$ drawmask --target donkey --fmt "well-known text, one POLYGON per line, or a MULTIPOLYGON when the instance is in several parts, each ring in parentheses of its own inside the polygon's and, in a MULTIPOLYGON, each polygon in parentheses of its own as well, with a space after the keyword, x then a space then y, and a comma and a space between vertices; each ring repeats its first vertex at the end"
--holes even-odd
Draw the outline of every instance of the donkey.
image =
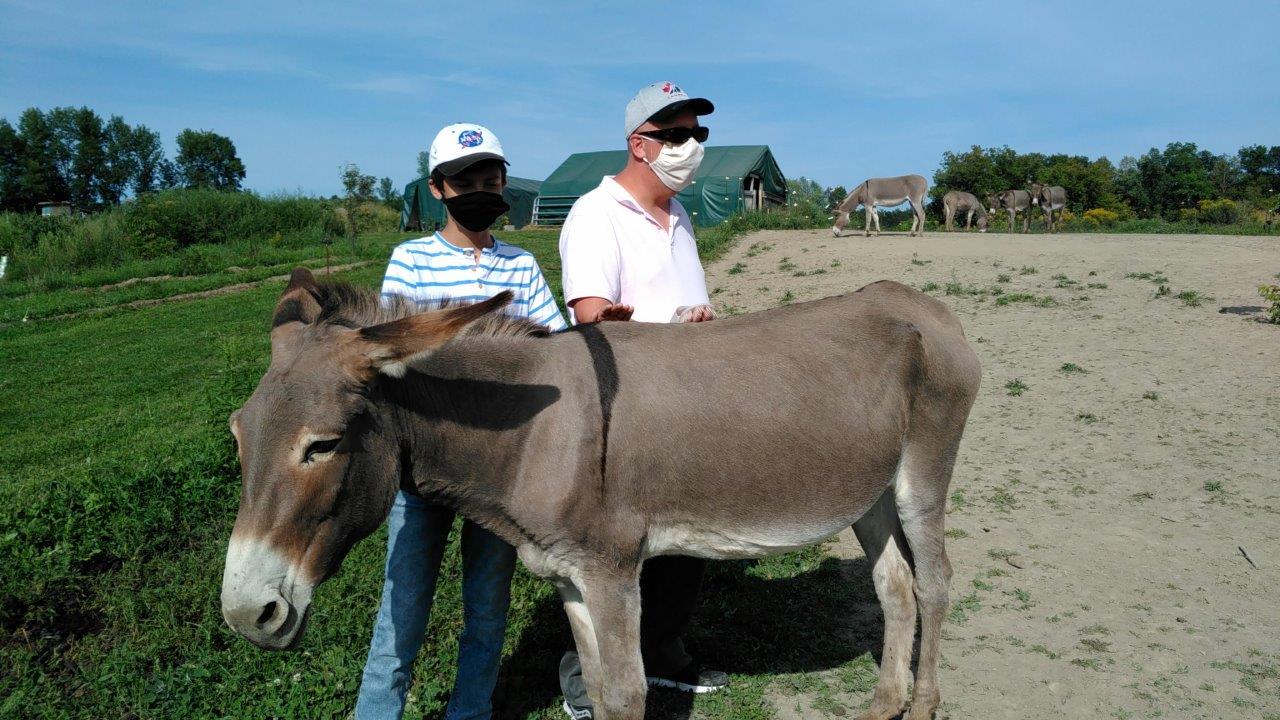
POLYGON ((1029 232, 1031 201, 1030 193, 1024 190, 1018 190, 1014 189, 1001 192, 989 197, 989 214, 995 214, 998 210, 1003 209, 1007 211, 1009 216, 1009 233, 1014 231, 1017 212, 1022 212, 1024 219, 1022 233, 1029 232))
POLYGON ((1058 186, 1045 186, 1035 182, 1031 186, 1030 193, 1032 205, 1038 205, 1046 217, 1047 231, 1056 233, 1057 225, 1054 219, 1054 211, 1058 212, 1060 217, 1061 211, 1065 208, 1067 198, 1065 188, 1058 186))
POLYGON ((501 314, 509 292, 476 304, 415 313, 406 305, 381 306, 376 296, 341 284, 318 284, 306 269, 297 269, 274 311, 270 365, 254 392, 229 419, 244 477, 240 505, 227 550, 221 596, 223 616, 232 629, 263 648, 289 649, 304 633, 314 588, 337 571, 349 548, 383 522, 398 487, 454 508, 514 545, 527 568, 556 584, 569 618, 591 699, 602 719, 640 720, 647 691, 639 646, 641 565, 647 557, 676 554, 714 559, 759 557, 815 544, 851 525, 868 556, 886 622, 880 676, 866 719, 885 720, 905 711, 918 606, 923 629, 910 720, 928 719, 941 701, 937 683, 940 635, 952 571, 944 547, 945 502, 961 437, 979 385, 980 364, 955 315, 941 302, 904 285, 883 280, 851 294, 698 324, 603 323, 550 334, 542 326, 501 314))
POLYGON ((896 177, 868 179, 853 189, 836 209, 837 215, 832 231, 835 237, 839 237, 848 223, 850 213, 860 206, 866 206, 865 235, 870 236, 873 221, 876 234, 880 232, 879 218, 875 206, 895 206, 909 200, 914 214, 910 235, 913 236, 923 231, 925 222, 924 197, 927 191, 927 180, 917 174, 896 177))
POLYGON ((987 211, 977 197, 970 193, 959 191, 948 191, 943 198, 943 202, 945 221, 945 231, 950 232, 953 228, 953 221, 957 212, 966 212, 966 220, 965 231, 969 230, 976 214, 979 232, 986 232, 988 226, 987 211))

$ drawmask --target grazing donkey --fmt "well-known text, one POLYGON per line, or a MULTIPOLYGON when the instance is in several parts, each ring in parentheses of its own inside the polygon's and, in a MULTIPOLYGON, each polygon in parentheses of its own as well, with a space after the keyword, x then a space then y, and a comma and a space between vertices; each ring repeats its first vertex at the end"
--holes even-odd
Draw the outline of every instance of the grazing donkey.
POLYGON ((1031 201, 1030 192, 1015 189, 1001 192, 989 197, 989 214, 995 214, 999 209, 1007 210, 1009 217, 1009 232, 1014 232, 1017 211, 1022 212, 1024 219, 1022 233, 1029 232, 1031 201))
POLYGON ((1046 217, 1047 231, 1056 233, 1057 227, 1053 214, 1056 210, 1060 214, 1065 207, 1067 198, 1065 188, 1058 186, 1045 186, 1034 182, 1031 186, 1030 193, 1032 205, 1038 205, 1046 217))
POLYGON ((959 191, 948 191, 943 198, 943 202, 945 221, 945 231, 950 232, 953 228, 953 221, 957 212, 966 212, 966 220, 965 231, 969 230, 976 213, 979 232, 986 232, 988 226, 987 211, 977 197, 970 193, 959 191))
POLYGON ((927 189, 927 179, 918 175, 907 175, 898 177, 869 179, 857 186, 836 209, 837 215, 832 231, 834 236, 839 237, 848 223, 850 213, 860 206, 866 206, 865 235, 870 236, 873 221, 876 234, 880 232, 879 218, 875 206, 895 206, 909 200, 914 214, 910 236, 923 231, 925 222, 924 199, 927 189))
POLYGON ((609 720, 640 720, 647 688, 639 646, 641 564, 651 556, 681 554, 715 559, 760 557, 819 542, 852 525, 867 554, 886 622, 880 676, 867 719, 886 720, 905 710, 918 607, 923 630, 909 719, 928 719, 941 701, 937 681, 940 634, 952 572, 944 547, 945 503, 961 437, 981 379, 978 359, 948 306, 905 285, 883 281, 846 295, 700 324, 609 323, 582 325, 559 334, 498 312, 511 298, 509 291, 478 304, 413 313, 407 305, 380 306, 377 296, 340 284, 320 286, 306 269, 298 269, 274 310, 270 366, 249 399, 229 419, 243 472, 242 498, 227 552, 221 595, 224 619, 235 630, 263 648, 288 649, 302 636, 315 587, 336 572, 350 547, 382 523, 398 487, 449 505, 514 545, 530 570, 553 581, 563 598, 596 712, 609 720))

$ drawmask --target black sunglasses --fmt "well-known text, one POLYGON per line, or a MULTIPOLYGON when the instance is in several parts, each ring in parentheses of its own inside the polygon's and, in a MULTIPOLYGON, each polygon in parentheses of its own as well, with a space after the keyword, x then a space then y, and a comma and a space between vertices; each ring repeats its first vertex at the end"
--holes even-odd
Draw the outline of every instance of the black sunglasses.
POLYGON ((695 127, 675 127, 636 133, 645 137, 666 143, 683 144, 691 138, 702 144, 709 138, 709 128, 705 126, 697 126, 695 127))

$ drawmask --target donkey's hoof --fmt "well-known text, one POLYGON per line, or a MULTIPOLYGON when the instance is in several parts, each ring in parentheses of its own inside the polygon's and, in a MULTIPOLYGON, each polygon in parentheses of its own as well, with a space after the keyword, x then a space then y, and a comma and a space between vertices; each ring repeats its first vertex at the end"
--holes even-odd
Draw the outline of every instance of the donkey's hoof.
POLYGON ((837 228, 833 227, 831 230, 833 237, 837 237, 837 238, 841 236, 841 230, 837 228))

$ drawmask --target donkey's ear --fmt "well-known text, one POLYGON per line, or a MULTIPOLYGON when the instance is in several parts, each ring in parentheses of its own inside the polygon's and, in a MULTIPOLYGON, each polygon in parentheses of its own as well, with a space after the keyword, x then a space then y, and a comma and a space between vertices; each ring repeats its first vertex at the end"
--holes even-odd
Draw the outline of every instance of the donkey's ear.
POLYGON ((510 291, 504 291, 490 299, 470 305, 421 313, 390 322, 363 328, 359 332, 366 356, 378 371, 394 377, 403 377, 407 363, 411 358, 432 352, 447 343, 472 323, 491 313, 499 310, 511 302, 514 294, 510 291))
POLYGON ((318 298, 318 285, 312 273, 306 267, 298 267, 291 274, 289 284, 275 306, 272 323, 273 328, 292 322, 313 323, 319 315, 321 308, 318 298))

